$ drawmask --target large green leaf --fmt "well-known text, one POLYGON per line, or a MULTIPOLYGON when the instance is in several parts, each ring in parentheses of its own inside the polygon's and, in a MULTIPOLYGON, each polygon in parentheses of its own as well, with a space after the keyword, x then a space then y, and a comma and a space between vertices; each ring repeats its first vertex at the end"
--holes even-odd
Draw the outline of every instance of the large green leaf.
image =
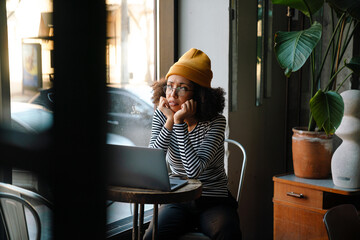
POLYGON ((359 56, 357 57, 353 57, 350 61, 349 63, 345 63, 345 66, 352 70, 355 74, 360 75, 360 58, 359 56))
POLYGON ((321 24, 315 21, 312 26, 305 30, 300 31, 284 32, 281 31, 276 33, 274 41, 275 43, 274 51, 278 61, 280 65, 285 71, 285 75, 289 77, 291 73, 296 71, 300 69, 305 63, 311 54, 313 50, 321 38, 322 28, 321 24))
POLYGON ((360 20, 360 0, 326 0, 326 2, 328 2, 331 7, 339 11, 348 13, 354 18, 358 20, 360 20))
POLYGON ((315 13, 323 6, 324 0, 272 0, 272 3, 275 4, 284 5, 293 8, 297 9, 309 17, 315 13))
POLYGON ((324 92, 322 90, 318 90, 318 92, 311 98, 310 103, 310 110, 315 121, 318 127, 326 132, 326 134, 334 134, 336 130, 339 126, 342 120, 344 113, 344 103, 341 95, 336 92, 332 91, 324 92))

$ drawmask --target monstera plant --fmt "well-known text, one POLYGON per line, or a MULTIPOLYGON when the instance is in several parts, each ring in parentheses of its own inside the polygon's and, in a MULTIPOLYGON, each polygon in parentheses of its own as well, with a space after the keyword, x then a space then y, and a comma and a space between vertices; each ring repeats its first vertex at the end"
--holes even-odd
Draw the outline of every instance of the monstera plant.
POLYGON ((329 135, 333 135, 341 122, 344 112, 344 104, 342 98, 338 92, 342 84, 354 73, 360 73, 360 57, 354 57, 351 59, 344 59, 344 54, 349 45, 355 31, 359 27, 360 13, 360 0, 272 0, 273 4, 285 5, 298 10, 308 17, 311 26, 305 30, 285 32, 281 31, 276 33, 274 40, 275 44, 274 49, 276 57, 281 68, 285 69, 284 73, 288 77, 294 72, 300 69, 310 58, 311 78, 311 98, 309 102, 310 112, 310 117, 308 127, 309 131, 319 130, 324 131, 329 135), (320 40, 322 35, 322 25, 313 19, 315 14, 322 8, 324 4, 328 4, 332 12, 333 16, 337 21, 333 23, 333 31, 324 55, 321 60, 315 60, 315 53, 316 47, 320 40), (323 70, 325 71, 324 67, 326 59, 330 59, 331 66, 325 70, 330 72, 330 77, 324 87, 320 81, 323 70), (336 80, 338 75, 344 68, 349 68, 352 72, 343 79, 336 80), (336 84, 337 80, 341 84, 336 84))

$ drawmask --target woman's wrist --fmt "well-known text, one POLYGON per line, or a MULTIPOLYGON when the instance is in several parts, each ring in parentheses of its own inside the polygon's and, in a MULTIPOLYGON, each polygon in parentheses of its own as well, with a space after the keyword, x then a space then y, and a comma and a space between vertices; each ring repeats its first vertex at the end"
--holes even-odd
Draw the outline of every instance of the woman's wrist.
POLYGON ((167 118, 165 125, 164 124, 165 128, 166 128, 171 131, 173 127, 174 123, 174 121, 173 117, 168 117, 170 118, 167 118))
POLYGON ((184 123, 184 119, 174 116, 174 123, 176 124, 180 124, 184 123))

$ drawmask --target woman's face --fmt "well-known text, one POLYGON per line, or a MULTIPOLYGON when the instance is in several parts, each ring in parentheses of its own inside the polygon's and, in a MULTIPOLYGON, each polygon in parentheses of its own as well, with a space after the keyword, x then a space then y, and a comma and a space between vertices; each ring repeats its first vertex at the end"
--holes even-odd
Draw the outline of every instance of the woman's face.
POLYGON ((189 80, 184 77, 177 75, 170 75, 167 81, 166 90, 165 95, 166 93, 166 98, 168 102, 169 106, 172 111, 176 112, 181 109, 181 105, 187 101, 188 100, 192 99, 194 94, 193 89, 194 91, 194 84, 189 80))

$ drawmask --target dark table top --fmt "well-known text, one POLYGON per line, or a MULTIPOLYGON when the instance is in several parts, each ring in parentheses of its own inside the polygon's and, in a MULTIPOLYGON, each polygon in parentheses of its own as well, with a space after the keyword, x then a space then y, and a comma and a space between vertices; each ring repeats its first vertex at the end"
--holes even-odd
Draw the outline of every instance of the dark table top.
POLYGON ((132 203, 149 204, 156 204, 173 203, 184 202, 194 200, 201 196, 202 188, 202 183, 198 180, 192 179, 188 179, 188 184, 174 191, 169 192, 163 191, 145 189, 131 188, 116 186, 108 186, 107 191, 107 199, 112 201, 132 203))

